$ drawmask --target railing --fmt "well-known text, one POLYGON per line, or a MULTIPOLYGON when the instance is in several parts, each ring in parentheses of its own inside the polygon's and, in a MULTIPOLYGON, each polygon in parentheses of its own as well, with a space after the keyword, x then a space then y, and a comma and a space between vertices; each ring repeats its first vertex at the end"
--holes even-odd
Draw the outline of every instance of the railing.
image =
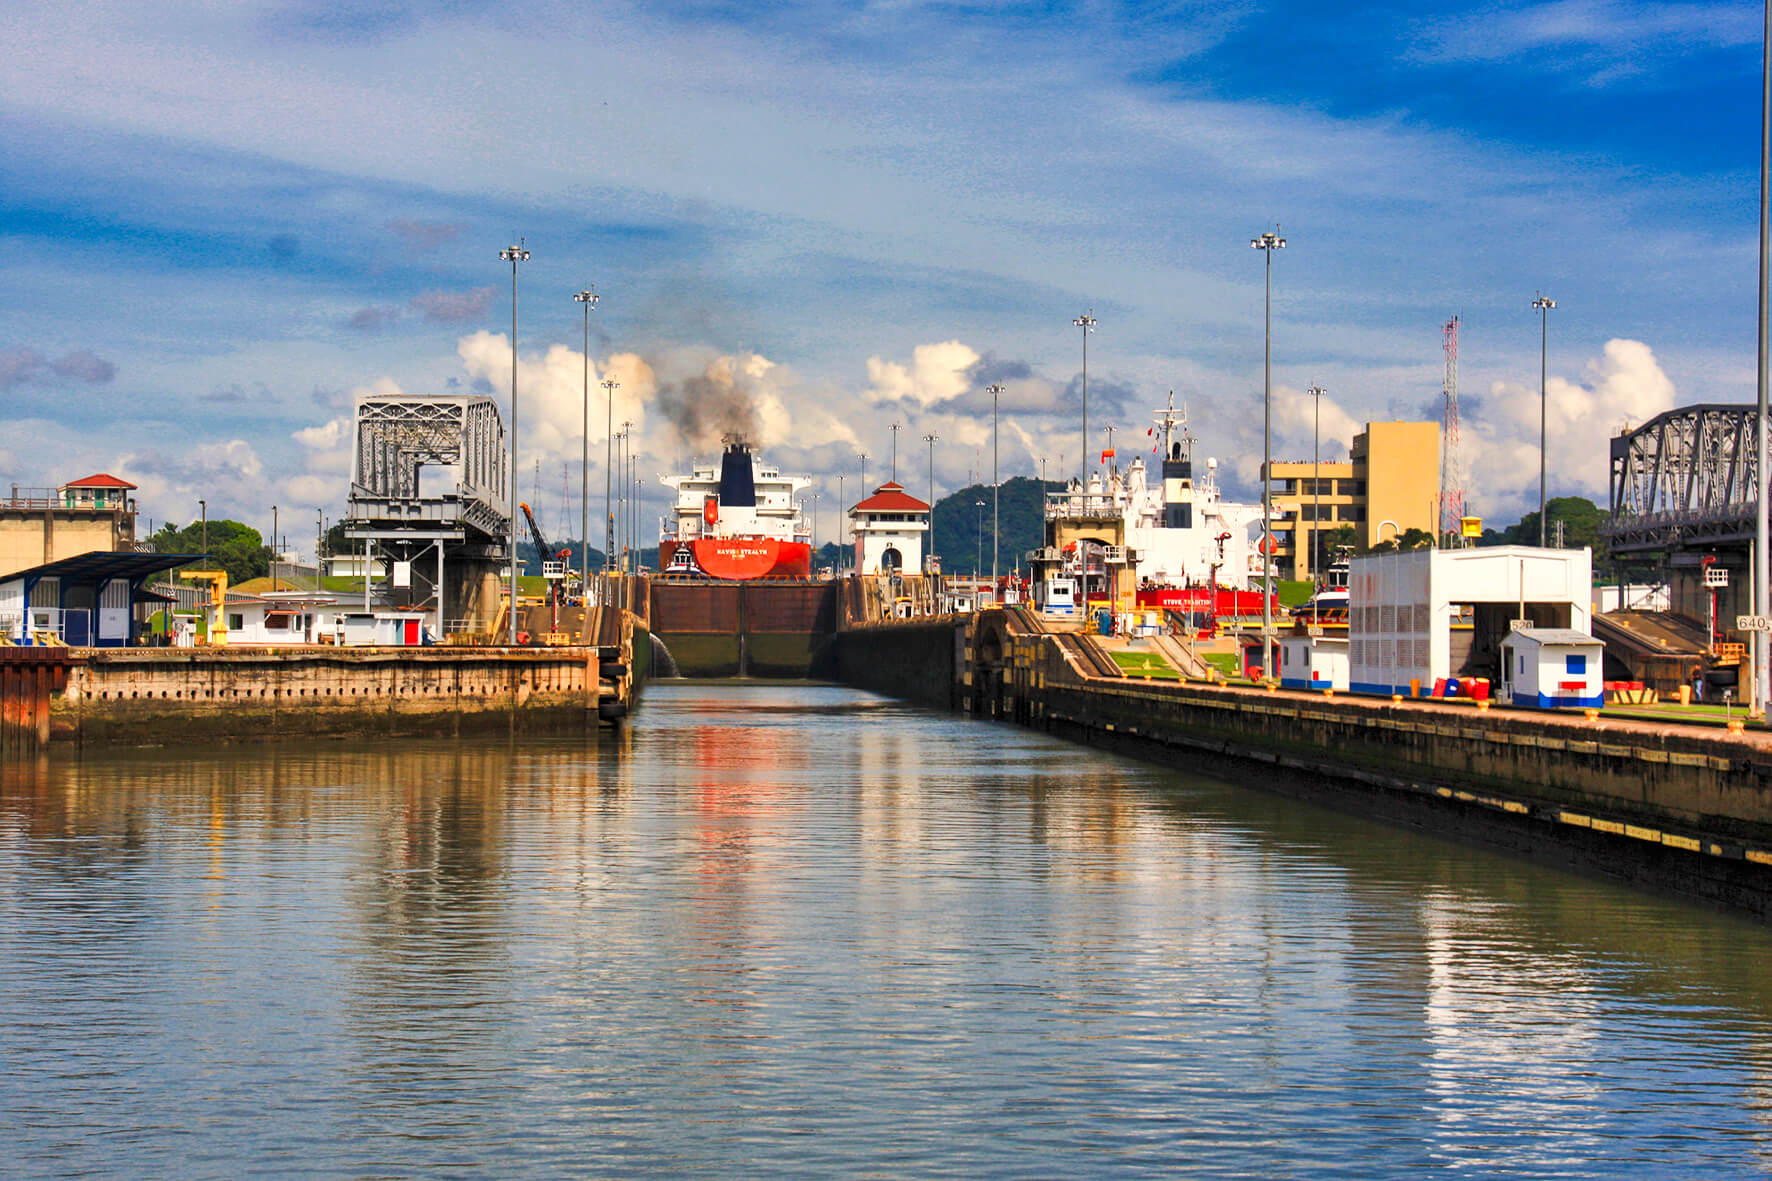
POLYGON ((1103 492, 1081 493, 1050 493, 1045 504, 1045 519, 1101 518, 1119 516, 1121 511, 1113 495, 1103 492))

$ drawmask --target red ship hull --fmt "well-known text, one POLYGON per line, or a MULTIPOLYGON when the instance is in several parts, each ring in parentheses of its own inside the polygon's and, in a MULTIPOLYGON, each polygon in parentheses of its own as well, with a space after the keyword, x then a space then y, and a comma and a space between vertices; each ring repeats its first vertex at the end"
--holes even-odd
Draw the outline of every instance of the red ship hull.
POLYGON ((811 572, 811 550, 807 543, 767 538, 703 538, 687 542, 661 540, 660 565, 669 574, 680 549, 687 548, 699 571, 684 571, 690 576, 702 576, 722 580, 750 580, 762 578, 809 579, 811 572))

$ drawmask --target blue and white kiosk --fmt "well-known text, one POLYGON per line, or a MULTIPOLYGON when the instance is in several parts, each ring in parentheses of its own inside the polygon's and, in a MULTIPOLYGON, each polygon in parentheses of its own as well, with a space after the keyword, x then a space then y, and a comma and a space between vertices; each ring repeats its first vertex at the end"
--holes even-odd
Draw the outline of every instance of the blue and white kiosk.
POLYGON ((1572 629, 1515 627, 1502 642, 1501 678, 1496 693, 1498 703, 1540 708, 1599 708, 1605 703, 1602 667, 1603 644, 1589 635, 1572 629))

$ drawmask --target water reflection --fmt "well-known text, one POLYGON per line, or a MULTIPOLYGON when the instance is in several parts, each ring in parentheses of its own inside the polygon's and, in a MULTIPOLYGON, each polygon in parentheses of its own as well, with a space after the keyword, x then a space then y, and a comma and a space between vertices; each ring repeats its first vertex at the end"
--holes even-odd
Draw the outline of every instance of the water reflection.
POLYGON ((1 1088, 23 1172, 426 1174, 461 1167, 500 1173, 1049 1173, 1121 1170, 1414 1176, 1429 1168, 1539 1175, 1744 1174, 1764 1164, 1772 944, 1762 927, 1226 785, 827 687, 656 687, 628 730, 592 741, 425 742, 138 754, 8 766, 0 783, 0 953, 13 981, 0 995, 1 1088))

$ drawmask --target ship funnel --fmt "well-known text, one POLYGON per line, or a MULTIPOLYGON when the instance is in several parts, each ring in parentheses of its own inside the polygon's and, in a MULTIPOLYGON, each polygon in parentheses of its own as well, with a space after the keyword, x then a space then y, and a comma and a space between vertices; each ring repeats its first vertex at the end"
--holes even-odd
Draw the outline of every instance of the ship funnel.
POLYGON ((719 501, 723 507, 756 507, 756 496, 752 461, 748 446, 742 442, 730 442, 723 454, 719 490, 719 501))

